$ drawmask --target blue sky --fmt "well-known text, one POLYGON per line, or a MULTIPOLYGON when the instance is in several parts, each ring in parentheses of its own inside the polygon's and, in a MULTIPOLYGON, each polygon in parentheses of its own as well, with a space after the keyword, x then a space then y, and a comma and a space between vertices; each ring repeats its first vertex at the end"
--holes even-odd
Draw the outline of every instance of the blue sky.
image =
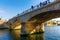
MULTIPOLYGON (((31 5, 36 5, 40 3, 40 2, 47 1, 45 0, 0 0, 0 18, 5 19, 3 20, 7 20, 17 15, 18 14, 19 14, 28 9, 31 8, 31 5)), ((49 0, 51 1, 53 0, 49 0)))

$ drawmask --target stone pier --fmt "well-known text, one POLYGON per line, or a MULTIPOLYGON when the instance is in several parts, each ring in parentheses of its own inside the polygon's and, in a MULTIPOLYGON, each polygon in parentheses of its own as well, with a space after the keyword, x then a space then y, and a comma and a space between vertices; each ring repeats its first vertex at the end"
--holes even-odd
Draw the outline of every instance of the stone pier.
POLYGON ((21 35, 23 35, 27 34, 25 30, 25 23, 21 23, 21 35))
POLYGON ((25 27, 25 23, 20 24, 22 25, 21 28, 21 34, 23 35, 30 34, 39 33, 43 33, 44 31, 44 23, 40 23, 42 24, 36 26, 35 28, 31 26, 30 27, 26 26, 25 27))

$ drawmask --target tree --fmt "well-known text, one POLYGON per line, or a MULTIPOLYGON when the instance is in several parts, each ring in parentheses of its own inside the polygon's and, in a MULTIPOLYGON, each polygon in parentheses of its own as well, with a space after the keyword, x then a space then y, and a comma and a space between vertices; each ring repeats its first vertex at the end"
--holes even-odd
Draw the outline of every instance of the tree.
POLYGON ((1 21, 1 17, 0 19, 1 21))

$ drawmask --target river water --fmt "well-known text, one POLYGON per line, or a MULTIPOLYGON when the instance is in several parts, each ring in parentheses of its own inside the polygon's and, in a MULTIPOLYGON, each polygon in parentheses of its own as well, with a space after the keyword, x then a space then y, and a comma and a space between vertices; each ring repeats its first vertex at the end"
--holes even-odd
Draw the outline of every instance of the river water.
POLYGON ((20 30, 14 30, 10 31, 6 29, 4 30, 0 30, 0 40, 60 40, 60 26, 55 26, 47 27, 47 26, 43 29, 45 30, 44 33, 31 35, 25 36, 20 36, 20 30))

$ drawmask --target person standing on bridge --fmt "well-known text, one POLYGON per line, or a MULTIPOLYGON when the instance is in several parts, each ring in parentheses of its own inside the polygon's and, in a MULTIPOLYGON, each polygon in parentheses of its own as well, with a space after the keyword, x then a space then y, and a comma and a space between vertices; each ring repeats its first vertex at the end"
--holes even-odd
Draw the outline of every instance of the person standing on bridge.
POLYGON ((33 8, 35 7, 31 6, 32 9, 35 9, 33 8))
POLYGON ((40 7, 43 5, 41 1, 40 3, 40 7))
POLYGON ((48 3, 50 3, 50 0, 47 0, 48 3))

